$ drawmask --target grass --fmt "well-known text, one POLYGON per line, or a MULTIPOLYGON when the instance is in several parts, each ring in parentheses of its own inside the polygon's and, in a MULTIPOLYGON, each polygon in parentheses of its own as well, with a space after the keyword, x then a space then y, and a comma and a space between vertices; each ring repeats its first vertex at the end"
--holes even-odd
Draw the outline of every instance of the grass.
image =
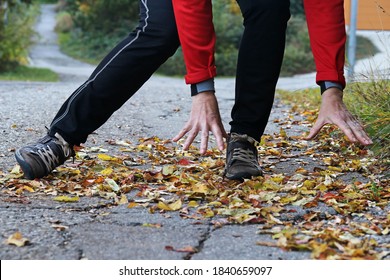
POLYGON ((59 81, 59 76, 54 72, 48 69, 42 68, 35 68, 24 66, 18 66, 12 70, 4 72, 0 72, 0 80, 11 81, 36 81, 51 82, 55 82, 59 81))
POLYGON ((346 91, 345 101, 352 113, 358 117, 365 125, 367 131, 374 141, 374 145, 370 148, 383 158, 390 158, 390 80, 378 80, 380 81, 375 81, 363 83, 354 83, 350 84, 346 91))
MULTIPOLYGON (((377 156, 387 161, 390 157, 390 80, 380 80, 378 81, 353 83, 349 84, 345 90, 344 99, 346 105, 353 115, 357 117, 364 125, 367 132, 373 140, 374 144, 370 148, 377 156)), ((318 109, 321 102, 321 97, 318 89, 308 89, 306 90, 290 92, 286 91, 278 91, 278 95, 282 101, 291 105, 295 109, 302 112, 309 110, 313 110, 318 109)))
POLYGON ((68 32, 63 33, 59 32, 58 35, 58 41, 60 48, 61 51, 69 56, 73 58, 89 64, 96 65, 100 62, 101 58, 102 57, 96 58, 92 58, 87 55, 88 51, 88 47, 86 47, 86 43, 82 43, 81 41, 71 37, 73 36, 68 32))

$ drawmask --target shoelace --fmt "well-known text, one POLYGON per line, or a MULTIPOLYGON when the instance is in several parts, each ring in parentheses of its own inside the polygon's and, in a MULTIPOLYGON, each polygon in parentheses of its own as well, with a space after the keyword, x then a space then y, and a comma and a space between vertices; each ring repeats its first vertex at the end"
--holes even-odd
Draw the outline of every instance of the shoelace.
MULTIPOLYGON (((59 158, 54 152, 52 148, 48 145, 43 145, 42 147, 37 150, 37 152, 36 152, 43 162, 48 170, 52 170, 57 167, 60 163, 60 159, 59 158)), ((71 156, 72 155, 72 151, 67 142, 57 133, 56 132, 55 137, 58 139, 53 139, 56 145, 57 145, 62 149, 65 159, 71 156)))
POLYGON ((249 163, 255 166, 257 166, 258 165, 256 157, 255 157, 253 152, 249 150, 241 148, 235 148, 233 151, 232 159, 232 163, 235 160, 239 160, 244 162, 249 163))
POLYGON ((42 147, 36 152, 39 156, 45 165, 47 169, 47 170, 51 170, 55 168, 59 164, 59 160, 58 156, 55 155, 53 151, 49 145, 46 145, 42 147))

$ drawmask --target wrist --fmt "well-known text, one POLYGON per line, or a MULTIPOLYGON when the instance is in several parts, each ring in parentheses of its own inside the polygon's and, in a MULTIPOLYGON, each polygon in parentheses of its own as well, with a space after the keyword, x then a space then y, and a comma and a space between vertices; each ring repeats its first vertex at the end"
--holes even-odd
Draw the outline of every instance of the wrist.
POLYGON ((322 100, 327 99, 343 99, 343 91, 338 88, 334 87, 333 87, 326 89, 322 94, 322 100))

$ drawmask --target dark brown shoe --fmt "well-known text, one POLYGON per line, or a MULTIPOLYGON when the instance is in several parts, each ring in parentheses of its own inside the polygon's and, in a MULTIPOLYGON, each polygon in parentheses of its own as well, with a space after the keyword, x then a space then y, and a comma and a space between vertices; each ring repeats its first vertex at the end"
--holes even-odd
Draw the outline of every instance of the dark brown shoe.
POLYGON ((251 137, 245 134, 231 133, 228 139, 226 161, 225 173, 225 177, 229 179, 236 180, 250 179, 254 176, 262 176, 262 171, 258 162, 258 152, 256 146, 257 141, 251 137))

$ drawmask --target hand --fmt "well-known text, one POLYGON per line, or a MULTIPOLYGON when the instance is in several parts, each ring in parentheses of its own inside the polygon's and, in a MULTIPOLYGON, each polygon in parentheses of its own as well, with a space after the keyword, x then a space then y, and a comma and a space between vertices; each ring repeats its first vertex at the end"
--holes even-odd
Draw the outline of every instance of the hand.
POLYGON ((219 150, 224 150, 224 143, 223 138, 227 138, 227 134, 223 126, 220 115, 217 100, 214 93, 210 91, 208 92, 202 92, 192 97, 192 106, 189 120, 188 121, 183 128, 172 140, 176 142, 188 133, 188 136, 182 149, 187 150, 200 131, 201 133, 201 138, 200 153, 204 154, 207 150, 209 135, 209 130, 213 133, 216 139, 219 150))
POLYGON ((338 126, 344 133, 351 142, 358 142, 364 145, 369 145, 373 143, 369 136, 367 135, 359 121, 349 112, 344 103, 342 99, 344 93, 339 89, 335 88, 331 88, 322 93, 322 102, 319 114, 315 124, 314 125, 309 134, 305 139, 308 140, 313 139, 318 133, 324 125, 329 124, 334 124, 338 126))

